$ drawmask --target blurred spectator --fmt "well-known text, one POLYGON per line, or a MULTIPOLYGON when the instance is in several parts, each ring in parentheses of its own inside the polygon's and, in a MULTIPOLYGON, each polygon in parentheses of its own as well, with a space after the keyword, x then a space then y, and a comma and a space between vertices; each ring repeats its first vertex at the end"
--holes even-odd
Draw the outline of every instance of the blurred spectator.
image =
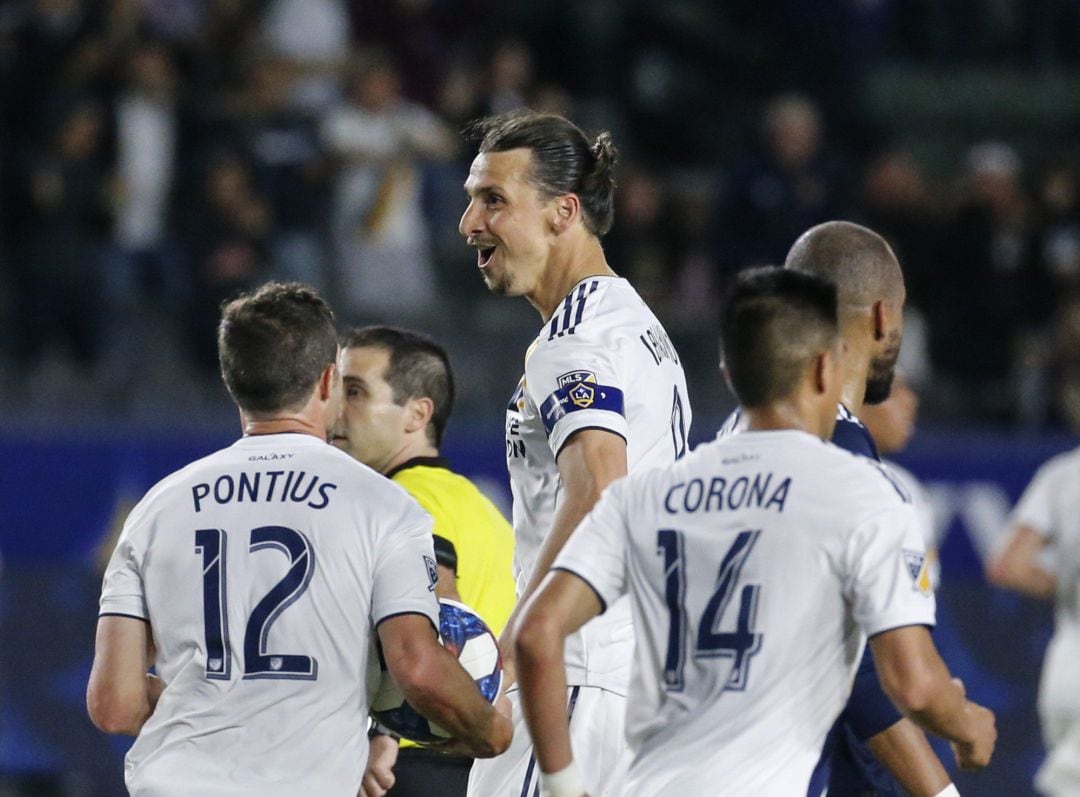
POLYGON ((653 174, 642 166, 628 165, 621 168, 618 190, 615 195, 616 207, 613 227, 604 240, 605 253, 619 274, 629 279, 644 299, 652 306, 657 306, 671 293, 674 269, 672 261, 674 244, 669 213, 671 198, 653 174))
POLYGON ((843 217, 847 208, 841 170, 838 163, 824 150, 822 120, 817 108, 808 98, 798 95, 783 95, 772 100, 765 110, 762 129, 762 151, 756 155, 742 157, 732 168, 727 192, 721 210, 719 258, 722 268, 732 271, 754 265, 782 263, 788 249, 800 233, 812 226, 830 219, 843 217))
POLYGON ((315 114, 323 111, 340 100, 343 74, 349 52, 349 17, 344 0, 269 0, 262 23, 263 37, 272 54, 279 56, 292 69, 295 79, 292 83, 291 101, 293 108, 315 114))
POLYGON ((523 42, 513 39, 506 39, 496 47, 490 63, 490 85, 485 113, 495 115, 529 106, 530 92, 534 79, 534 65, 531 51, 523 42))
POLYGON ((104 194, 103 113, 99 103, 83 97, 71 103, 60 116, 53 134, 32 168, 28 246, 25 259, 15 265, 17 284, 16 307, 22 333, 18 353, 26 365, 38 361, 47 343, 60 342, 82 367, 96 365, 100 349, 102 321, 101 258, 108 221, 106 198, 104 194))
POLYGON ((1007 383, 1017 355, 1018 337, 1027 324, 1045 314, 1045 306, 1038 300, 1044 293, 1042 276, 1034 269, 1031 254, 1032 208, 1021 182, 1022 163, 1014 149, 1000 142, 985 142, 972 147, 967 156, 966 192, 960 207, 946 228, 933 302, 928 305, 931 334, 931 354, 935 364, 948 378, 959 380, 967 413, 976 418, 1005 420, 1015 413, 1015 398, 1007 383))
POLYGON ((431 112, 402 98, 398 72, 390 60, 374 55, 359 65, 350 81, 347 100, 324 117, 321 138, 338 167, 331 214, 342 309, 346 317, 386 318, 389 314, 415 316, 429 311, 437 295, 428 224, 422 209, 422 169, 425 159, 449 159, 459 146, 455 132, 431 112))
POLYGON ((294 74, 286 60, 273 56, 265 56, 254 62, 248 72, 247 82, 233 107, 229 121, 235 137, 235 144, 243 148, 253 170, 253 178, 271 206, 274 223, 269 243, 272 276, 279 279, 302 281, 322 289, 327 287, 327 251, 324 245, 325 221, 329 207, 327 163, 322 153, 317 120, 294 108, 290 102, 294 74))
POLYGON ((211 372, 217 370, 216 326, 222 302, 252 287, 267 276, 267 246, 272 220, 269 204, 254 186, 248 165, 235 154, 223 153, 211 160, 205 174, 203 192, 189 221, 189 241, 193 242, 193 264, 191 308, 189 314, 189 339, 196 362, 211 372))

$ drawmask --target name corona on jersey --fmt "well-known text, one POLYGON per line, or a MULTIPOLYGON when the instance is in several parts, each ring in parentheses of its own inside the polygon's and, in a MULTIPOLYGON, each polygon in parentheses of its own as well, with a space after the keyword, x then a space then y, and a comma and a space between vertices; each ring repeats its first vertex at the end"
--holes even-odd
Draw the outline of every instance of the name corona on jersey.
POLYGON ((782 512, 791 483, 791 477, 784 477, 776 486, 772 487, 773 473, 741 476, 729 483, 727 478, 716 476, 708 480, 698 479, 678 483, 669 488, 664 500, 664 507, 669 514, 690 513, 700 511, 733 511, 743 508, 757 507, 782 512))
POLYGON ((304 503, 311 509, 323 509, 329 505, 331 490, 337 490, 337 484, 321 482, 319 476, 312 474, 309 478, 304 471, 273 471, 250 473, 242 472, 235 476, 228 474, 221 475, 211 483, 205 482, 196 484, 191 487, 195 512, 201 512, 203 504, 211 500, 220 505, 236 502, 266 502, 270 501, 304 503))

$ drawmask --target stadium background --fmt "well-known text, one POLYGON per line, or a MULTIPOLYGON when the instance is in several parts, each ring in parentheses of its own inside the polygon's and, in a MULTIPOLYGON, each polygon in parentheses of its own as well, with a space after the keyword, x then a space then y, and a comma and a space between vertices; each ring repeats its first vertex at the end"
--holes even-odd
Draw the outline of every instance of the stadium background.
POLYGON ((908 274, 909 314, 902 365, 922 399, 920 430, 899 459, 923 480, 934 503, 942 545, 938 645, 973 695, 999 712, 1000 749, 988 773, 957 779, 964 795, 1024 795, 1042 755, 1033 698, 1051 611, 984 585, 981 561, 1003 531, 1009 509, 1040 462, 1071 446, 1080 407, 1080 208, 1075 141, 1080 121, 1080 5, 1072 0, 558 0, 8 0, 0 3, 0 638, 0 795, 120 795, 123 742, 95 732, 83 708, 104 542, 139 495, 165 473, 233 439, 236 418, 213 370, 213 323, 221 299, 272 277, 299 278, 324 288, 345 322, 383 321, 417 326, 435 334, 452 351, 460 394, 445 453, 506 504, 501 415, 539 321, 527 303, 487 297, 456 228, 469 156, 455 132, 471 117, 524 105, 559 110, 591 128, 611 128, 623 154, 616 225, 605 244, 611 263, 646 295, 670 331, 688 370, 697 441, 708 438, 731 404, 716 369, 715 299, 732 273, 751 264, 780 261, 798 231, 835 216, 865 221, 890 238, 908 274))

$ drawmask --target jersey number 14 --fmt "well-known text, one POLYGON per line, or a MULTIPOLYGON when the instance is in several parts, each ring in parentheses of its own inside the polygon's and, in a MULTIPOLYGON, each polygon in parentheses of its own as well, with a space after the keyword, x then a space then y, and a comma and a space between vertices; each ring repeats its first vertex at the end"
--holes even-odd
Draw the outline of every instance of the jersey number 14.
MULTIPOLYGON (((699 622, 693 654, 695 658, 733 658, 733 666, 724 690, 743 691, 747 684, 750 660, 760 649, 764 635, 753 631, 760 591, 760 584, 743 585, 739 598, 735 631, 719 631, 720 624, 733 595, 741 572, 761 531, 749 530, 739 533, 721 562, 714 591, 699 622)), ((666 528, 657 533, 658 554, 663 556, 665 599, 669 611, 670 625, 664 669, 664 684, 667 691, 678 692, 683 690, 688 620, 685 607, 686 577, 684 533, 666 528)))

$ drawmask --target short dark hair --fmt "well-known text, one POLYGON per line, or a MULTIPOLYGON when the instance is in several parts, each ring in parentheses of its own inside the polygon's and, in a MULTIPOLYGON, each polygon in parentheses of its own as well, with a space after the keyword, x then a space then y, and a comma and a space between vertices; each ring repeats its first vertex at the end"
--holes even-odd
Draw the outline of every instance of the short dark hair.
POLYGON ((580 198, 585 226, 594 235, 601 237, 609 231, 614 219, 615 166, 618 154, 610 133, 602 132, 593 139, 572 122, 557 114, 520 110, 474 121, 465 130, 466 139, 478 145, 478 153, 501 152, 523 148, 533 152, 529 180, 544 196, 551 197, 572 193, 580 198))
POLYGON ((756 408, 791 395, 797 386, 805 367, 821 352, 834 346, 838 338, 837 299, 835 286, 823 277, 799 271, 774 267, 764 267, 743 271, 736 276, 728 293, 721 323, 722 357, 733 389, 741 405, 748 408, 756 408))
POLYGON ((299 283, 272 282, 224 304, 217 334, 221 373, 229 392, 242 410, 259 415, 300 408, 305 404, 323 371, 336 361, 337 341, 333 313, 329 306, 313 288, 299 283))
POLYGON ((852 222, 836 220, 817 225, 801 235, 791 248, 786 258, 785 267, 819 275, 835 283, 840 305, 868 305, 883 298, 897 299, 903 289, 904 279, 898 262, 888 243, 877 232, 852 222))
POLYGON ((434 446, 439 447, 452 410, 455 393, 455 385, 448 355, 445 350, 430 337, 420 332, 391 326, 379 325, 349 330, 342 338, 342 348, 371 347, 385 349, 390 357, 384 378, 393 390, 393 403, 400 405, 411 398, 429 398, 433 405, 433 414, 427 429, 428 439, 434 446))

